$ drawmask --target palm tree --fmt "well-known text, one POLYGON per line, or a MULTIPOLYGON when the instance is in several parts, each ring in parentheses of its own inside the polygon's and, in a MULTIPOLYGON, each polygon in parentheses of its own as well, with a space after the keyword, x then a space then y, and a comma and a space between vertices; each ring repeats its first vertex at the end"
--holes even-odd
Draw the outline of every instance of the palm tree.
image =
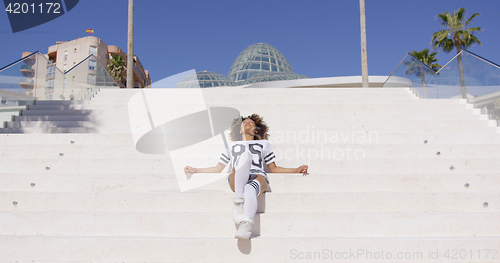
POLYGON ((420 51, 413 51, 409 53, 415 58, 418 59, 421 63, 413 61, 405 61, 404 64, 406 67, 405 75, 414 75, 421 78, 424 93, 424 97, 427 98, 425 76, 430 73, 434 73, 442 66, 436 62, 440 60, 436 58, 437 52, 433 52, 429 54, 429 49, 425 49, 420 51))
POLYGON ((440 13, 437 17, 441 19, 442 26, 446 28, 446 29, 433 33, 431 43, 434 49, 440 47, 447 53, 448 53, 455 48, 458 55, 457 60, 459 68, 459 75, 462 94, 462 98, 466 98, 465 80, 463 70, 461 51, 466 48, 475 44, 482 44, 473 34, 481 31, 481 27, 475 27, 467 28, 468 26, 479 13, 475 13, 467 19, 465 17, 466 10, 462 7, 454 12, 454 14, 450 14, 449 12, 440 13))
POLYGON ((133 39, 134 33, 134 21, 133 23, 134 15, 133 17, 134 9, 134 2, 133 0, 129 0, 128 9, 128 32, 127 43, 128 41, 127 50, 127 88, 134 88, 134 77, 133 72, 134 74, 134 53, 133 49, 134 43, 133 39))
POLYGON ((366 30, 365 8, 365 2, 364 0, 360 0, 360 20, 361 42, 361 49, 362 71, 362 87, 369 87, 368 69, 367 56, 366 30))
POLYGON ((127 70, 127 64, 122 55, 113 55, 112 57, 108 62, 107 66, 107 70, 109 73, 113 78, 120 86, 121 87, 125 87, 124 83, 125 83, 126 76, 127 70))

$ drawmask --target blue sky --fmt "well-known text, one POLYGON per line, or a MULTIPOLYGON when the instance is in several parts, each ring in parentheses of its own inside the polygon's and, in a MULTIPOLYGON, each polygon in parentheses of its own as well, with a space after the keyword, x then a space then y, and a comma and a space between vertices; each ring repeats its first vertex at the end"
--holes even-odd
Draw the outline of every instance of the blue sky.
MULTIPOLYGON (((252 44, 260 42, 271 44, 283 53, 296 73, 312 77, 325 77, 361 75, 360 55, 359 1, 355 0, 156 0, 135 0, 135 51, 145 68, 149 70, 154 81, 191 69, 215 71, 226 75, 234 60, 243 49, 252 44)), ((431 34, 442 29, 436 17, 438 13, 456 10, 461 7, 466 7, 469 16, 474 13, 481 13, 471 25, 484 28, 477 36, 484 45, 471 47, 469 50, 500 65, 500 25, 499 21, 500 1, 496 0, 413 0, 366 0, 367 42, 369 75, 389 75, 408 51, 430 48, 431 34)), ((13 34, 10 27, 6 12, 0 12, 0 47, 2 51, 0 66, 6 65, 20 58, 23 51, 40 51, 45 54, 49 46, 54 45, 58 41, 64 41, 86 36, 85 29, 93 28, 96 36, 109 45, 117 45, 126 52, 128 0, 80 0, 79 4, 67 14, 37 27, 13 34)), ((442 65, 454 56, 440 51, 438 57, 442 65)))

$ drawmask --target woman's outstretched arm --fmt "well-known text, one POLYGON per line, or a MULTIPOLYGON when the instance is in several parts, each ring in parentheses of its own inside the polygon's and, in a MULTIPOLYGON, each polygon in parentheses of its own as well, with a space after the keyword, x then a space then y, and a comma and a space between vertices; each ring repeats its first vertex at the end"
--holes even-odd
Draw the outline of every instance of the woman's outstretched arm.
POLYGON ((187 174, 200 173, 218 173, 222 172, 226 165, 223 164, 219 162, 216 166, 212 167, 202 168, 195 168, 190 166, 186 166, 183 171, 187 174))
POLYGON ((273 162, 269 164, 268 163, 268 167, 272 174, 273 173, 307 173, 308 167, 307 165, 301 165, 300 167, 296 168, 287 168, 276 166, 275 162, 273 162))

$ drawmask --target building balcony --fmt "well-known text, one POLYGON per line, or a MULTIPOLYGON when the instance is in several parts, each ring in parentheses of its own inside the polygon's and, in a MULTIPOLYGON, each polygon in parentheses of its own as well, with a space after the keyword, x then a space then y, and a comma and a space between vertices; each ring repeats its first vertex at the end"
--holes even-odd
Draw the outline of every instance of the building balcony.
MULTIPOLYGON (((23 60, 24 63, 31 66, 35 64, 36 60, 36 55, 37 54, 33 55, 23 60)), ((25 57, 33 53, 31 52, 23 52, 22 55, 22 57, 25 57)))
POLYGON ((20 86, 25 89, 32 89, 34 85, 34 80, 31 78, 21 78, 20 81, 20 86))
POLYGON ((35 72, 32 68, 32 66, 28 65, 21 65, 21 72, 24 76, 29 78, 33 77, 35 72))

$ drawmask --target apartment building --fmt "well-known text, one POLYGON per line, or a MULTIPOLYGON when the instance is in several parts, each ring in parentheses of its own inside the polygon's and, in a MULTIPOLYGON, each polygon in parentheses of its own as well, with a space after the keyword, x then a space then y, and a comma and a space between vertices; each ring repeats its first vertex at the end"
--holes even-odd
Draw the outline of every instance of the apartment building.
MULTIPOLYGON (((82 99, 88 91, 96 87, 109 86, 116 86, 116 84, 107 72, 106 67, 108 60, 114 55, 122 55, 126 61, 127 54, 117 46, 111 45, 106 45, 100 38, 92 36, 88 36, 69 41, 58 42, 54 45, 49 47, 47 54, 43 54, 33 55, 23 60, 25 65, 21 65, 21 73, 26 77, 21 79, 20 86, 26 90, 26 94, 35 98, 48 100, 57 99, 82 99)), ((147 88, 151 87, 151 78, 148 71, 144 69, 138 57, 134 55, 134 88, 147 88)), ((126 88, 125 80, 123 83, 118 83, 119 87, 126 88)), ((30 56, 31 52, 23 52, 23 57, 30 56)))
MULTIPOLYGON (((49 60, 58 68, 65 73, 76 66, 90 55, 94 55, 96 59, 89 59, 88 62, 89 71, 87 75, 87 82, 91 83, 95 81, 96 74, 91 71, 95 71, 97 62, 104 67, 107 65, 107 61, 114 55, 122 55, 126 61, 127 54, 117 46, 111 45, 106 45, 100 38, 93 36, 86 36, 88 37, 79 38, 74 40, 62 42, 56 42, 57 45, 49 46, 47 55, 49 60)), ((134 87, 139 88, 148 88, 151 84, 151 78, 147 69, 146 71, 137 57, 134 54, 134 87)))

